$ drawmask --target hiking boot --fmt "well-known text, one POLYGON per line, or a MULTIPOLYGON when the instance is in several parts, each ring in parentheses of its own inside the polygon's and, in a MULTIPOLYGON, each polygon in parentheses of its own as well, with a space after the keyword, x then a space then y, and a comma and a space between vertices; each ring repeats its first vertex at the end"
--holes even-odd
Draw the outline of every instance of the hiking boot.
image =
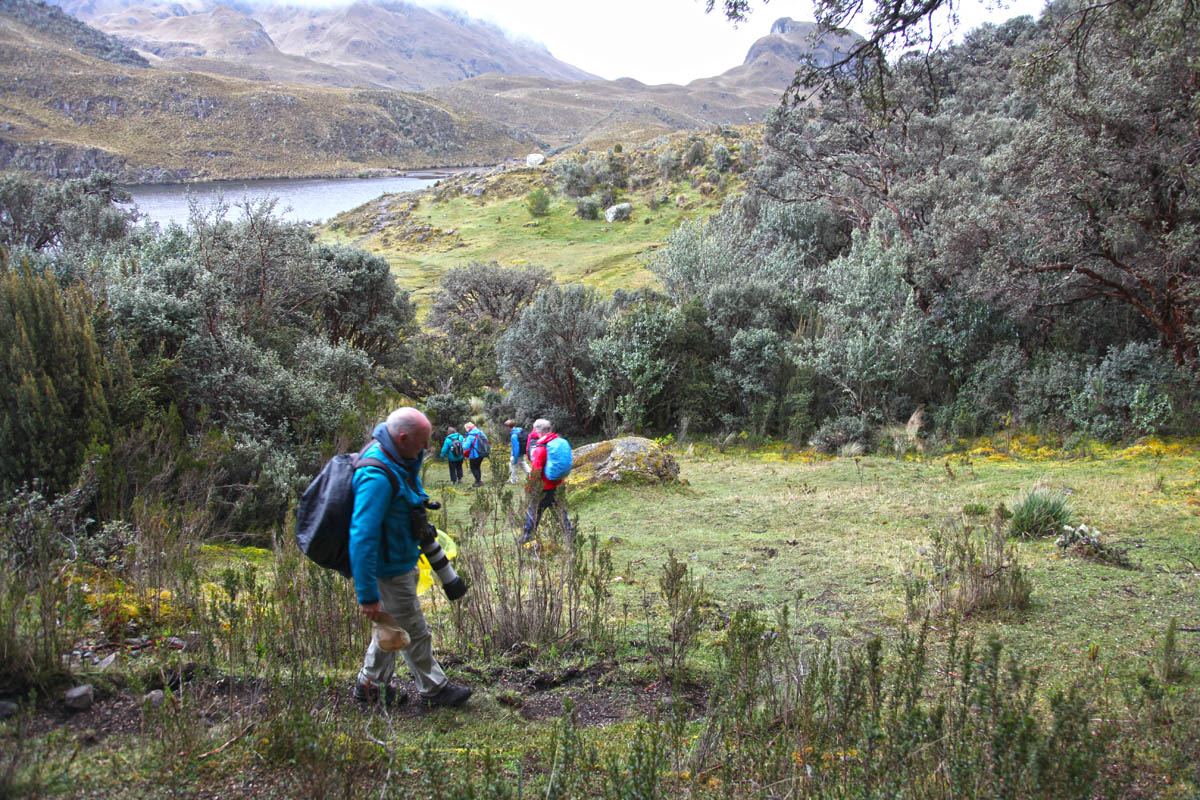
MULTIPOLYGON (((368 681, 357 681, 352 692, 353 699, 365 704, 374 705, 381 703, 379 686, 368 681)), ((402 705, 408 701, 408 694, 403 690, 388 684, 384 689, 382 704, 388 707, 402 705)))
POLYGON ((476 482, 472 484, 472 488, 476 488, 481 487, 484 485, 482 482, 476 482))
POLYGON ((474 694, 471 688, 447 682, 438 692, 430 696, 422 697, 422 702, 428 707, 458 707, 462 705, 474 694))

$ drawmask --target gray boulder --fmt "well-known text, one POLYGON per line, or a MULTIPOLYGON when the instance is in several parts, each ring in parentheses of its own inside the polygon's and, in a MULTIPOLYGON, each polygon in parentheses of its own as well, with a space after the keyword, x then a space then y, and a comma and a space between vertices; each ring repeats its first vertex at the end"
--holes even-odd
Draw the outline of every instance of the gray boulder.
POLYGON ((617 204, 606 209, 605 214, 606 222, 611 223, 617 221, 624 221, 629 219, 632 211, 632 205, 627 202, 617 204))
POLYGON ((539 166, 545 162, 545 156, 540 153, 530 153, 525 160, 526 166, 531 167, 539 166))
POLYGON ((674 457, 656 442, 640 437, 623 437, 578 448, 573 451, 573 467, 567 483, 573 488, 615 483, 672 483, 679 479, 679 467, 674 457))
POLYGON ((86 710, 91 707, 94 701, 94 691, 92 685, 86 683, 85 685, 77 686, 69 690, 65 693, 64 701, 68 708, 76 710, 86 710))

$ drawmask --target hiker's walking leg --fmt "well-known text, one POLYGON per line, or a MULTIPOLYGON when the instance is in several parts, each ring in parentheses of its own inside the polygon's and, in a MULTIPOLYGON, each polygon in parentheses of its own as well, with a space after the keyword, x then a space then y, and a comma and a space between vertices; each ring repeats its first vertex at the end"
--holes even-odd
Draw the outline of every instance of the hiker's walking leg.
POLYGON ((571 522, 565 500, 565 493, 556 497, 557 502, 556 504, 561 517, 561 521, 567 544, 573 546, 575 539, 575 532, 571 522))
POLYGON ((531 498, 526 510, 526 518, 521 541, 525 542, 530 540, 539 523, 543 512, 546 506, 546 497, 553 498, 553 494, 544 490, 537 493, 531 498))
MULTIPOLYGON (((422 611, 416 590, 419 570, 415 569, 394 578, 383 579, 379 581, 382 606, 410 636, 410 646, 401 652, 415 680, 418 692, 424 696, 435 694, 447 681, 445 674, 433 655, 431 633, 422 611)), ((391 654, 393 666, 396 654, 391 654)))
POLYGON ((482 484, 481 471, 481 465, 484 458, 480 457, 478 458, 470 458, 470 470, 474 477, 475 484, 482 484))
MULTIPOLYGON (((379 686, 386 686, 394 672, 396 653, 386 651, 380 648, 372 635, 370 643, 365 655, 363 665, 358 676, 358 683, 368 683, 379 686)), ((380 579, 378 583, 382 609, 394 617, 393 609, 389 606, 384 594, 385 590, 384 585, 386 579, 380 579)))

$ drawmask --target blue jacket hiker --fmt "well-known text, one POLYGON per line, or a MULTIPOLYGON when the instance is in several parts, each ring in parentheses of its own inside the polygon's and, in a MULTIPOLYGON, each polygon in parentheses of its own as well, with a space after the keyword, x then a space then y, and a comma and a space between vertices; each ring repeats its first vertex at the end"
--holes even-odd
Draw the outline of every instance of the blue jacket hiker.
POLYGON ((449 468, 449 473, 451 484, 457 484, 461 482, 463 477, 463 468, 462 463, 465 456, 464 440, 462 435, 458 433, 455 428, 449 426, 441 451, 440 457, 448 462, 449 468))
POLYGON ((481 466, 484 459, 489 453, 490 447, 487 437, 483 430, 468 421, 464 426, 467 432, 463 444, 464 448, 474 480, 473 486, 478 487, 482 486, 481 466))
MULTIPOLYGON (((432 705, 460 705, 470 697, 471 689, 451 683, 433 655, 431 633, 422 612, 417 593, 419 546, 413 534, 410 512, 428 499, 421 482, 421 469, 431 430, 427 417, 415 408, 400 408, 374 429, 371 444, 363 455, 380 460, 398 480, 399 488, 394 494, 391 483, 379 467, 361 467, 354 472, 354 506, 349 535, 350 560, 358 602, 363 615, 378 623, 386 613, 409 634, 410 645, 401 652, 412 674, 422 701, 432 705)), ((401 702, 407 697, 389 684, 395 669, 396 652, 383 649, 373 635, 354 689, 354 698, 367 703, 401 702)))
POLYGON ((526 441, 523 428, 517 425, 516 420, 510 419, 504 422, 510 433, 510 469, 509 484, 519 484, 525 478, 522 459, 526 452, 526 441))

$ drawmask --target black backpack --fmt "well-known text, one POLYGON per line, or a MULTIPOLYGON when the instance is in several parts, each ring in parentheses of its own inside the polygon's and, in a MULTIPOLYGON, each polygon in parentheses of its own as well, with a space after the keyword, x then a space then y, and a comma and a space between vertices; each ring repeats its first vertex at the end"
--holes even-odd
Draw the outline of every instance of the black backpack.
POLYGON ((449 451, 450 456, 455 459, 462 459, 464 455, 463 445, 461 437, 452 440, 449 451))
MULTIPOLYGON (((357 469, 367 467, 379 468, 386 475, 391 486, 394 498, 399 491, 399 484, 394 472, 378 459, 362 457, 370 443, 359 452, 338 454, 332 457, 304 491, 297 505, 295 538, 299 549, 318 565, 335 570, 347 577, 352 577, 349 553, 349 534, 354 505, 353 477, 357 469)), ((382 556, 384 561, 388 560, 387 539, 381 528, 382 556)))
POLYGON ((527 455, 527 445, 528 439, 522 428, 516 428, 518 443, 518 457, 522 457, 527 455))

